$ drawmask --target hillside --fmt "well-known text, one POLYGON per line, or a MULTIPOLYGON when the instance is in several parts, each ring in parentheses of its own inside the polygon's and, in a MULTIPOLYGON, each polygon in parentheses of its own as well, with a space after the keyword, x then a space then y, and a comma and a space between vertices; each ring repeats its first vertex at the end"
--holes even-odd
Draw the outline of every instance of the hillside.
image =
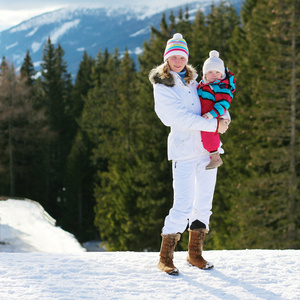
POLYGON ((180 276, 170 276, 158 270, 156 266, 158 261, 159 253, 155 252, 84 252, 73 236, 59 228, 54 226, 54 220, 35 202, 10 199, 6 201, 0 201, 1 234, 0 239, 0 299, 19 300, 48 300, 59 299, 64 300, 85 299, 94 300, 129 299, 178 299, 182 300, 215 299, 229 300, 240 299, 269 299, 300 299, 300 250, 266 250, 204 251, 205 258, 214 263, 215 269, 204 271, 187 265, 186 260, 187 252, 175 252, 175 264, 180 270, 180 276))
MULTIPOLYGON (((143 42, 150 39, 151 25, 158 29, 163 13, 165 13, 167 20, 172 10, 176 17, 180 9, 185 10, 185 6, 178 6, 165 10, 138 6, 136 7, 121 7, 112 9, 106 8, 66 8, 44 14, 25 21, 18 25, 6 30, 0 32, 0 57, 5 56, 8 61, 13 62, 17 70, 21 66, 28 49, 37 71, 39 71, 39 67, 42 57, 43 48, 49 36, 53 44, 59 43, 65 51, 65 59, 68 65, 68 70, 75 78, 80 61, 85 50, 91 57, 96 57, 97 53, 106 49, 110 52, 114 52, 116 47, 122 55, 127 48, 137 63, 137 56, 141 53, 143 42)), ((205 0, 189 3, 189 19, 193 20, 197 11, 201 9, 205 12, 209 11, 212 0, 205 0)), ((231 0, 232 5, 239 11, 242 0, 231 0)), ((217 0, 215 4, 220 2, 217 0)))

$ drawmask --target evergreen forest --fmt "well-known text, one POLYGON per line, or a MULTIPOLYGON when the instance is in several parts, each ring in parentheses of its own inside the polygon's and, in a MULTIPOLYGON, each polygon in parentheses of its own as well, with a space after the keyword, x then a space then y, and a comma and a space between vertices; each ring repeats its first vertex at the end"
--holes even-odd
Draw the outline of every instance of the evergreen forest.
MULTIPOLYGON (((215 49, 236 77, 237 87, 230 109, 232 121, 227 132, 221 136, 225 153, 223 157, 224 164, 219 168, 209 234, 206 239, 205 249, 300 249, 299 209, 300 137, 299 133, 300 77, 300 2, 295 0, 245 0, 239 15, 227 0, 213 6, 206 16, 199 10, 195 19, 189 22, 188 7, 182 8, 177 16, 162 14, 160 28, 152 27, 149 41, 145 41, 137 66, 127 50, 122 57, 117 48, 113 54, 102 48, 94 58, 85 52, 79 65, 77 76, 72 80, 61 45, 54 45, 49 38, 44 46, 40 69, 34 69, 29 50, 18 73, 8 58, 3 57, 0 69, 0 196, 23 197, 38 201, 62 228, 74 234, 81 243, 99 237, 110 251, 159 251, 162 225, 173 201, 171 163, 167 159, 167 137, 170 129, 163 125, 154 112, 153 88, 148 78, 151 69, 161 64, 166 43, 176 32, 182 33, 188 44, 190 55, 189 61, 200 74, 203 63, 211 50, 215 49)), ((178 246, 179 250, 186 250, 188 236, 185 232, 178 246)))

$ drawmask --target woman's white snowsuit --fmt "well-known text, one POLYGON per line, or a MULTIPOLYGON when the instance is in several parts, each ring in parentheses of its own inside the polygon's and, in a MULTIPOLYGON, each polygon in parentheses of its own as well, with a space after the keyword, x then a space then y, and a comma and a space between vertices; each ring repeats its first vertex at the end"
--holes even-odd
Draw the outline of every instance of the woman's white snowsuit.
POLYGON ((155 83, 155 79, 152 80, 154 88, 155 111, 158 116, 165 126, 169 126, 171 130, 168 139, 168 159, 172 161, 173 179, 174 199, 173 206, 165 220, 165 222, 162 232, 164 235, 184 232, 188 224, 198 220, 205 224, 207 229, 209 229, 209 220, 211 213, 213 196, 216 182, 217 169, 205 170, 205 166, 210 162, 209 154, 203 147, 200 131, 204 131, 213 132, 217 130, 217 119, 207 120, 201 117, 201 107, 197 91, 196 73, 193 81, 189 84, 185 85, 178 74, 171 71, 174 81, 174 86, 168 86, 162 83, 155 83))

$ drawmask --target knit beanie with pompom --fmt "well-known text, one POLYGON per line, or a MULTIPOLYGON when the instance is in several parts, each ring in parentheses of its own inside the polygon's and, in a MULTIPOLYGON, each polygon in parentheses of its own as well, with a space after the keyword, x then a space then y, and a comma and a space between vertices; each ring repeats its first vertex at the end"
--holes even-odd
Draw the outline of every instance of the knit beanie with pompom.
POLYGON ((204 62, 203 69, 203 78, 205 78, 206 73, 210 71, 219 71, 222 75, 223 78, 225 74, 225 69, 223 60, 219 58, 219 52, 215 50, 213 50, 209 52, 209 58, 204 62))
POLYGON ((186 42, 183 38, 182 34, 178 33, 173 34, 173 38, 169 39, 166 46, 164 54, 164 61, 165 61, 171 56, 175 55, 179 55, 185 57, 188 62, 189 54, 189 52, 188 47, 186 42))

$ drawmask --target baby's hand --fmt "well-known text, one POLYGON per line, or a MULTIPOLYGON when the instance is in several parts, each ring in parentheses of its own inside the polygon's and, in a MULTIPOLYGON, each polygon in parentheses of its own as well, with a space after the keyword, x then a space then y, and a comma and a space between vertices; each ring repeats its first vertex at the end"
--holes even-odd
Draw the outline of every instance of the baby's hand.
POLYGON ((227 118, 225 118, 221 116, 220 119, 220 120, 223 119, 221 120, 226 120, 228 125, 231 123, 231 120, 227 118))
POLYGON ((209 113, 205 113, 207 114, 202 115, 203 118, 208 119, 213 119, 213 116, 209 113))
POLYGON ((221 119, 220 118, 219 123, 218 133, 221 133, 222 134, 226 132, 228 128, 228 120, 221 119))

